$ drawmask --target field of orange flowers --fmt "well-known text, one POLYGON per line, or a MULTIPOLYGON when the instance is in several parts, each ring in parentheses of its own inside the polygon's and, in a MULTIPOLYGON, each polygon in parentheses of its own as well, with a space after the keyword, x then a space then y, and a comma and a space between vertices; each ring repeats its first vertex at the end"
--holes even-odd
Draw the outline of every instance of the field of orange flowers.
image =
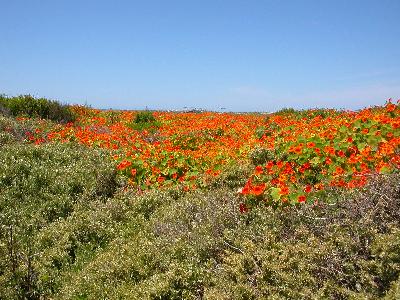
POLYGON ((54 130, 45 134, 39 129, 29 137, 33 141, 40 143, 46 140, 63 142, 72 141, 84 144, 91 147, 99 147, 109 149, 117 163, 117 171, 126 176, 129 183, 140 191, 153 188, 179 186, 186 190, 201 188, 207 185, 207 179, 220 174, 227 165, 245 163, 254 149, 258 149, 259 155, 264 158, 259 165, 254 166, 254 171, 240 191, 244 199, 239 208, 243 211, 261 203, 277 206, 318 201, 318 196, 326 190, 333 187, 354 188, 363 186, 371 175, 378 173, 388 173, 396 171, 400 166, 400 110, 399 101, 395 104, 389 101, 384 106, 365 109, 356 112, 328 110, 286 111, 273 114, 238 114, 207 112, 200 113, 178 112, 154 112, 153 116, 158 121, 142 130, 135 129, 135 116, 139 113, 132 111, 104 111, 77 106, 73 108, 79 119, 73 124, 60 125, 54 130))

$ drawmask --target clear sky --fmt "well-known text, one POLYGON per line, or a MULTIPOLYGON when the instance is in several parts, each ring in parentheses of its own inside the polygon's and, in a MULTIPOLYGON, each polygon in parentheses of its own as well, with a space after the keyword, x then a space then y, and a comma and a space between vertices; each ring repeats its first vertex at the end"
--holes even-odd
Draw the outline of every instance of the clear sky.
POLYGON ((9 95, 28 94, 55 99, 68 103, 87 103, 93 107, 127 109, 181 109, 185 107, 219 110, 223 107, 231 111, 272 111, 285 107, 305 108, 322 107, 354 109, 383 104, 389 98, 400 99, 400 0, 348 0, 284 1, 186 0, 96 1, 74 0, 58 1, 0 0, 0 93, 9 95))

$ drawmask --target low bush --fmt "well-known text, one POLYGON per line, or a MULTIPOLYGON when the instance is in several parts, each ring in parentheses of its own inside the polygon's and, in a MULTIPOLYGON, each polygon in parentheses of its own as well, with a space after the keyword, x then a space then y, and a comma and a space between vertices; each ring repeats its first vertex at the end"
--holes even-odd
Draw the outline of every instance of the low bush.
POLYGON ((0 115, 0 146, 9 143, 21 142, 29 140, 32 141, 39 139, 44 140, 46 137, 46 132, 49 132, 52 128, 56 125, 50 121, 41 120, 33 119, 23 119, 18 121, 14 118, 0 115))
POLYGON ((208 191, 199 191, 174 199, 170 197, 168 191, 151 191, 141 195, 121 191, 105 202, 93 201, 88 204, 81 203, 69 216, 42 229, 36 237, 38 247, 42 247, 41 255, 35 260, 38 295, 60 299, 97 299, 101 298, 118 299, 397 299, 399 292, 400 263, 399 259, 400 221, 399 174, 376 177, 365 189, 332 195, 336 202, 317 206, 307 205, 276 210, 269 208, 256 208, 244 214, 238 210, 238 199, 235 193, 229 189, 221 187, 208 191))
POLYGON ((134 122, 138 124, 139 123, 146 123, 155 122, 156 120, 152 112, 150 111, 141 111, 136 114, 134 122))
POLYGON ((145 130, 151 132, 149 133, 154 133, 156 132, 158 127, 160 127, 161 123, 156 119, 151 111, 141 111, 136 114, 134 119, 133 122, 127 124, 127 126, 135 130, 139 131, 143 131, 145 130))
POLYGON ((275 160, 277 157, 274 150, 258 147, 254 148, 249 154, 249 158, 250 160, 255 166, 262 165, 269 161, 275 160))
MULTIPOLYGON (((82 146, 69 144, 49 144, 38 146, 29 144, 11 143, 2 146, 0 154, 0 263, 2 267, 0 273, 0 299, 35 299, 39 298, 41 275, 38 271, 38 260, 42 255, 46 243, 37 244, 37 238, 41 231, 58 224, 73 215, 77 207, 95 201, 101 202, 112 196, 117 186, 115 175, 115 167, 109 158, 109 154, 103 151, 88 149, 82 146)), ((96 247, 101 246, 102 235, 95 227, 88 235, 101 236, 97 239, 89 237, 89 240, 94 240, 96 247)), ((55 235, 57 239, 68 232, 60 231, 55 235)), ((71 247, 69 256, 74 255, 71 247)), ((80 221, 85 222, 81 216, 80 221)))
POLYGON ((22 95, 14 97, 7 97, 3 95, 0 98, 0 113, 7 115, 18 116, 38 117, 44 119, 49 119, 53 121, 63 123, 72 122, 76 119, 74 115, 67 105, 60 104, 59 102, 50 100, 43 98, 36 98, 30 95, 22 95))

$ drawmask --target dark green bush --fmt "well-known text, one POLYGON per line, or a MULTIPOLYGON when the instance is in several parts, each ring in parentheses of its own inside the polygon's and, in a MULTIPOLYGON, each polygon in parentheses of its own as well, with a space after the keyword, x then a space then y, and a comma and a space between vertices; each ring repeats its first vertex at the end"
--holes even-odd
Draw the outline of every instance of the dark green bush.
POLYGON ((30 95, 22 95, 14 97, 7 97, 3 95, 0 98, 0 112, 7 115, 18 116, 37 117, 63 123, 72 122, 76 119, 74 115, 67 105, 60 104, 59 102, 50 100, 43 98, 36 98, 30 95))
POLYGON ((127 124, 127 126, 131 128, 139 131, 143 131, 145 130, 150 132, 151 133, 155 133, 157 129, 161 125, 159 121, 157 121, 152 112, 147 110, 145 111, 141 111, 136 114, 135 118, 132 123, 127 124))
POLYGON ((281 115, 292 114, 296 114, 300 112, 300 111, 293 108, 283 108, 273 114, 276 115, 281 115))
POLYGON ((139 123, 144 123, 155 122, 156 120, 152 112, 150 111, 141 111, 136 114, 134 122, 138 124, 139 123))
POLYGON ((0 95, 0 115, 6 116, 10 115, 10 111, 3 103, 1 99, 5 96, 0 95))

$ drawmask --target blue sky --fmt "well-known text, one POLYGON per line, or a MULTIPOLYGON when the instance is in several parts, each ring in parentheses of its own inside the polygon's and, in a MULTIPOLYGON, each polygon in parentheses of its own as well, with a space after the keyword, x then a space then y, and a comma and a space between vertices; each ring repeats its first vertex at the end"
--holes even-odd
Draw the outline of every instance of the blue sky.
POLYGON ((355 109, 382 104, 389 98, 400 99, 400 1, 337 0, 301 1, 234 1, 205 0, 199 1, 116 1, 38 1, 0 0, 0 92, 8 95, 27 94, 55 99, 68 103, 87 103, 93 107, 125 109, 181 109, 185 107, 219 110, 223 107, 231 111, 272 111, 285 107, 305 108, 324 107, 355 109))

